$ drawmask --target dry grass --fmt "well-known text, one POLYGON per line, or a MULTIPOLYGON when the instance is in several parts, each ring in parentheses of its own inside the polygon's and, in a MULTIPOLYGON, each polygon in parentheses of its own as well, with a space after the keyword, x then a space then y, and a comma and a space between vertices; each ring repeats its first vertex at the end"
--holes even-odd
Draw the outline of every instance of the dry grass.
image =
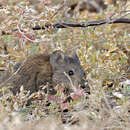
MULTIPOLYGON (((97 20, 109 17, 114 13, 114 17, 119 17, 120 15, 124 15, 129 12, 118 13, 122 10, 130 10, 130 2, 128 1, 126 6, 121 8, 121 6, 115 7, 113 5, 109 5, 106 11, 98 13, 98 14, 85 11, 80 14, 76 13, 73 17, 65 17, 65 13, 66 7, 60 8, 60 5, 55 5, 54 1, 46 4, 45 1, 39 0, 41 2, 36 2, 32 0, 27 1, 17 0, 11 1, 7 0, 3 0, 0 4, 0 26, 1 33, 0 42, 0 70, 6 70, 6 68, 12 69, 12 66, 17 62, 24 58, 28 55, 36 53, 41 53, 45 51, 52 51, 56 49, 61 49, 69 52, 76 49, 87 74, 87 78, 91 91, 90 95, 79 93, 79 95, 72 95, 73 99, 71 102, 64 103, 62 102, 66 97, 59 88, 61 86, 57 86, 58 92, 56 96, 49 96, 43 92, 36 93, 30 96, 24 93, 21 88, 21 93, 14 97, 10 92, 8 93, 1 92, 0 103, 0 130, 21 130, 26 129, 31 130, 35 129, 42 130, 51 129, 49 130, 58 129, 77 130, 81 129, 84 130, 89 129, 94 130, 98 129, 103 130, 128 130, 130 126, 130 70, 129 63, 130 55, 129 51, 130 47, 130 25, 126 24, 100 25, 102 26, 84 28, 50 29, 34 31, 31 28, 38 24, 39 25, 44 25, 45 23, 68 22, 72 21, 79 22, 90 20, 97 20), (28 99, 33 99, 32 104, 27 106, 28 99), (16 28, 20 30, 15 31, 16 28)), ((130 18, 129 14, 125 17, 130 18)), ((1 71, 0 75, 2 75, 1 71)))

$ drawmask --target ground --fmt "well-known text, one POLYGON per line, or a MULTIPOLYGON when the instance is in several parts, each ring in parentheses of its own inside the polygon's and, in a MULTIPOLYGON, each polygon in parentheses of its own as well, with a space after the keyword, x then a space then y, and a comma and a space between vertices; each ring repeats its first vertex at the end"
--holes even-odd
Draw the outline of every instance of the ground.
POLYGON ((107 9, 97 13, 92 13, 85 10, 82 12, 75 11, 72 15, 67 14, 68 7, 58 2, 47 0, 39 0, 39 2, 32 0, 27 1, 25 0, 14 0, 13 2, 9 0, 2 0, 0 3, 0 73, 1 76, 6 69, 12 70, 13 65, 19 61, 23 60, 26 56, 37 53, 41 53, 46 51, 51 52, 57 49, 69 52, 73 50, 76 50, 87 75, 86 79, 90 88, 90 95, 81 90, 77 90, 77 92, 73 93, 68 97, 65 96, 60 86, 56 86, 58 91, 56 96, 48 95, 42 91, 30 95, 21 88, 21 93, 15 96, 10 92, 4 93, 5 88, 7 90, 9 86, 1 87, 0 108, 0 129, 17 130, 28 129, 32 130, 37 129, 45 130, 43 129, 84 129, 82 130, 90 129, 95 130, 95 129, 118 130, 128 130, 130 127, 130 68, 130 24, 106 24, 99 26, 93 26, 85 28, 66 28, 58 29, 48 28, 44 30, 33 30, 32 28, 37 25, 43 26, 48 23, 50 24, 64 22, 77 22, 77 23, 96 20, 100 20, 112 16, 112 18, 117 18, 124 16, 130 19, 130 2, 128 1, 126 5, 108 5, 107 9), (31 98, 31 105, 26 105, 31 98), (63 102, 71 97, 71 101, 63 102))

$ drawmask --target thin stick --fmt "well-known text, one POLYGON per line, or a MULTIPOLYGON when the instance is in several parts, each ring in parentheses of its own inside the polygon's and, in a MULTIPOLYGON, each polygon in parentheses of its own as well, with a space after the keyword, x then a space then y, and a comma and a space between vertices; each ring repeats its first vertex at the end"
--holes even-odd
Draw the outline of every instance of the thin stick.
POLYGON ((108 19, 104 19, 96 21, 91 21, 79 23, 64 23, 66 22, 62 23, 50 24, 45 24, 45 25, 41 27, 38 25, 32 28, 33 30, 37 30, 46 29, 50 27, 56 28, 60 28, 75 27, 83 27, 94 26, 98 26, 104 24, 108 24, 121 23, 125 23, 130 24, 130 19, 126 18, 119 18, 115 19, 107 18, 108 19))

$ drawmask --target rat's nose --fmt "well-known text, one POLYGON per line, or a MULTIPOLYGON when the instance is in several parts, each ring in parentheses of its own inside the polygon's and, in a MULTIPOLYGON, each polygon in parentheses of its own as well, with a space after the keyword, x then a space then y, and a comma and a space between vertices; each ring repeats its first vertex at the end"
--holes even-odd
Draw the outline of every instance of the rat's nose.
POLYGON ((80 88, 84 89, 86 93, 90 94, 90 88, 88 84, 88 81, 83 79, 82 79, 81 83, 80 88))

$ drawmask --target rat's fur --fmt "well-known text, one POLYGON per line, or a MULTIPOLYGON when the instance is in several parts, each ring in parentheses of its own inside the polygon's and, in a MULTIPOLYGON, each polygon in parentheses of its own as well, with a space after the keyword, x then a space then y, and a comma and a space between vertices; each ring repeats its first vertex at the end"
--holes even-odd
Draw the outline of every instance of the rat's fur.
POLYGON ((58 50, 56 51, 55 51, 51 54, 38 54, 32 55, 28 57, 22 62, 17 64, 14 68, 14 69, 16 72, 8 79, 8 83, 9 83, 13 86, 12 91, 15 95, 18 91, 19 92, 21 86, 23 86, 25 90, 30 90, 31 93, 35 92, 39 90, 41 85, 46 85, 47 83, 50 85, 54 86, 61 83, 62 84, 66 87, 70 87, 74 86, 75 87, 79 87, 79 85, 83 85, 85 77, 86 77, 85 72, 81 66, 80 63, 78 56, 74 52, 72 56, 68 56, 68 55, 59 50, 58 50), (73 71, 73 75, 70 75, 69 77, 69 71, 73 71))

